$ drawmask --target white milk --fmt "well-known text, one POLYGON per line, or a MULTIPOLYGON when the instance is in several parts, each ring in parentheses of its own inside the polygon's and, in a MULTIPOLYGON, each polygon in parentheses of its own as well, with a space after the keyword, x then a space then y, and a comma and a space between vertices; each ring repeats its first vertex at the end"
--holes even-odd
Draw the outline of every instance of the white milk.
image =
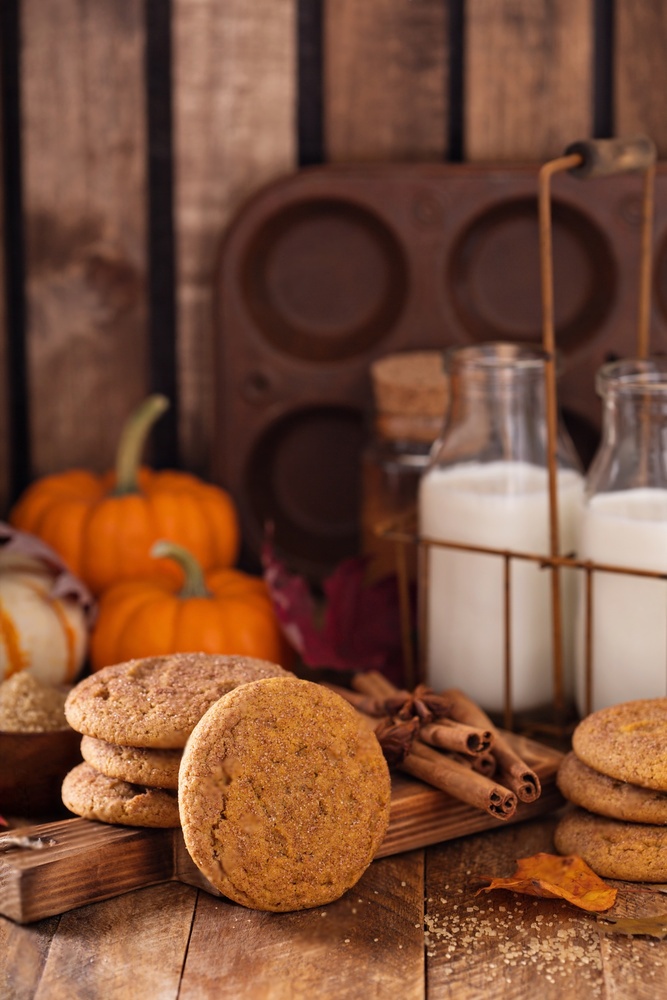
MULTIPOLYGON (((427 606, 427 682, 436 689, 457 686, 489 711, 501 711, 504 705, 504 559, 494 555, 470 553, 430 546, 427 606)), ((468 463, 444 469, 432 468, 422 478, 420 490, 420 536, 539 554, 549 555, 548 471, 523 462, 498 462, 486 464, 468 463)), ((551 572, 534 563, 514 559, 511 563, 512 705, 518 712, 553 701, 551 572)), ((576 550, 583 493, 583 478, 575 471, 558 471, 558 491, 561 552, 576 550)), ((571 665, 576 601, 574 571, 561 572, 564 664, 571 665)))
MULTIPOLYGON (((640 698, 664 697, 667 693, 667 582, 599 572, 593 575, 593 677, 592 710, 640 698)), ((581 557, 607 564, 667 572, 667 489, 643 488, 596 494, 584 509, 580 547, 581 557)), ((584 609, 582 600, 579 612, 577 655, 577 701, 580 712, 584 711, 584 662, 583 649, 584 609)))

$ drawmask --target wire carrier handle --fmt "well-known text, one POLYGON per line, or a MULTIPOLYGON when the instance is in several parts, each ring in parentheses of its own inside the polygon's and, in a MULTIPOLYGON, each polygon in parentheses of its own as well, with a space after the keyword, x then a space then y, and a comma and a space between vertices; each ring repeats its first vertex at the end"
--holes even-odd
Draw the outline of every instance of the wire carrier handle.
MULTIPOLYGON (((559 539, 557 487, 557 402, 556 397, 553 265, 551 204, 551 180, 554 175, 566 171, 578 178, 595 178, 644 171, 640 275, 637 333, 637 355, 641 358, 648 356, 652 257, 652 234, 654 207, 654 194, 657 152, 654 142, 644 135, 630 138, 590 139, 576 141, 567 147, 563 156, 543 164, 538 178, 539 194, 540 264, 542 295, 542 325, 543 345, 546 355, 545 378, 548 435, 547 450, 549 481, 549 519, 550 551, 552 558, 559 555, 559 539)), ((564 691, 561 623, 562 615, 558 564, 551 563, 552 591, 554 674, 554 705, 557 715, 562 717, 564 712, 564 691)))

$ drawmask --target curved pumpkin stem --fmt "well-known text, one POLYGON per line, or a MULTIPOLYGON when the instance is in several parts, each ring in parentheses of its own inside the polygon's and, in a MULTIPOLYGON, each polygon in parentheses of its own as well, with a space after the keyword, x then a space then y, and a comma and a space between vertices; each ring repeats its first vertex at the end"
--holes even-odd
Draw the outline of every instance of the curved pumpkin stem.
POLYGON ((114 496, 139 492, 138 481, 138 473, 142 455, 148 435, 156 421, 169 408, 169 401, 165 395, 153 394, 143 401, 127 420, 121 432, 116 459, 116 484, 114 490, 114 496))
POLYGON ((182 599, 197 598, 206 598, 212 596, 206 587, 204 575, 200 565, 191 552, 184 547, 175 543, 164 540, 160 540, 154 543, 150 551, 150 555, 155 558, 170 558, 177 562, 183 570, 185 578, 184 583, 179 595, 182 599))

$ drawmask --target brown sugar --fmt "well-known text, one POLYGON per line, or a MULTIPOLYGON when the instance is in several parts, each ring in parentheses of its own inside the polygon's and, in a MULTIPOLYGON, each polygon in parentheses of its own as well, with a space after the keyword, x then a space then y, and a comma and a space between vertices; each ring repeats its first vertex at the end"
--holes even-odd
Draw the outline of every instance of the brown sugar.
POLYGON ((26 671, 20 671, 0 684, 0 731, 11 732, 45 732, 69 728, 65 718, 64 709, 65 699, 69 689, 44 684, 26 671))

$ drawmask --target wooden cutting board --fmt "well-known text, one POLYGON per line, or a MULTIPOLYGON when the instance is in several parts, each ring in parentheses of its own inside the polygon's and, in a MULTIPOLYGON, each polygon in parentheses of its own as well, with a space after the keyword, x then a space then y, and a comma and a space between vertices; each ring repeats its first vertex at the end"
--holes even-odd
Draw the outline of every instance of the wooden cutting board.
MULTIPOLYGON (((221 895, 197 869, 186 850, 181 831, 118 826, 74 818, 11 830, 11 835, 41 840, 43 847, 3 847, 0 835, 0 914, 19 923, 29 923, 142 887, 175 880, 221 895)), ((536 803, 520 804, 511 820, 502 821, 469 806, 425 784, 399 773, 392 777, 392 803, 388 831, 376 857, 383 857, 517 822, 553 811, 564 803, 554 781, 562 753, 515 734, 506 734, 528 765, 539 775, 543 791, 536 803)))

